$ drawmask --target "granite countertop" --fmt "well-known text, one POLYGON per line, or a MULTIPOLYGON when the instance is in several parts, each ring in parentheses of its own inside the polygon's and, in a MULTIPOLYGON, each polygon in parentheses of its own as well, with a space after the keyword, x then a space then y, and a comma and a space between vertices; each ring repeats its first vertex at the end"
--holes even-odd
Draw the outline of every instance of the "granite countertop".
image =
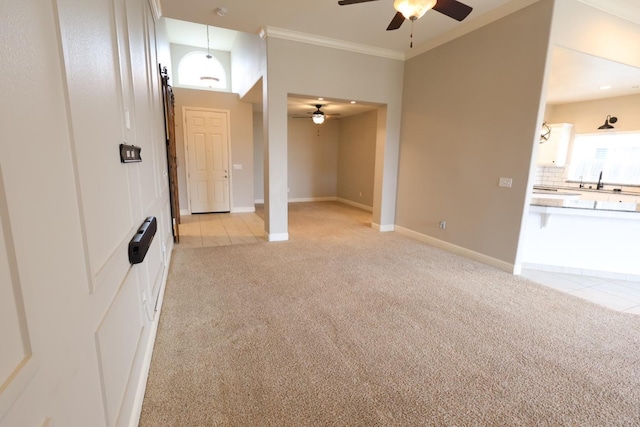
POLYGON ((566 191, 589 192, 594 192, 608 194, 626 195, 635 196, 640 196, 640 188, 638 192, 625 191, 615 191, 612 189, 602 189, 598 190, 594 188, 582 188, 566 186, 556 186, 558 187, 536 185, 533 187, 535 191, 556 192, 561 191, 566 191))

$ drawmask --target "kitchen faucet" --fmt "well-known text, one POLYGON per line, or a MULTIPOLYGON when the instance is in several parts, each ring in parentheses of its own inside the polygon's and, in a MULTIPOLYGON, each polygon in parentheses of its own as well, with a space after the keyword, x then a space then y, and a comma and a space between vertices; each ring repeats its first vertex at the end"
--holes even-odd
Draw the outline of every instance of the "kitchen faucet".
POLYGON ((602 170, 599 175, 599 178, 596 189, 598 190, 603 189, 604 185, 602 181, 602 170))

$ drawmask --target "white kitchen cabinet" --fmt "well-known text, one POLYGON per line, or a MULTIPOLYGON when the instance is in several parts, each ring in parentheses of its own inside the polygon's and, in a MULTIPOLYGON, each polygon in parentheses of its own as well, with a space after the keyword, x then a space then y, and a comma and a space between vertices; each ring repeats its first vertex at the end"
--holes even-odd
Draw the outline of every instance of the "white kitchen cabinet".
POLYGON ((548 140, 543 143, 539 144, 537 160, 537 164, 540 166, 555 166, 560 167, 565 166, 569 147, 571 139, 573 136, 574 125, 569 123, 560 123, 558 124, 549 124, 551 131, 548 140))
POLYGON ((611 199, 609 199, 611 195, 610 193, 601 192, 589 191, 582 191, 581 194, 580 199, 584 200, 597 201, 608 201, 611 199))
POLYGON ((627 203, 638 203, 638 198, 634 196, 631 195, 613 194, 609 196, 608 201, 612 202, 627 203))

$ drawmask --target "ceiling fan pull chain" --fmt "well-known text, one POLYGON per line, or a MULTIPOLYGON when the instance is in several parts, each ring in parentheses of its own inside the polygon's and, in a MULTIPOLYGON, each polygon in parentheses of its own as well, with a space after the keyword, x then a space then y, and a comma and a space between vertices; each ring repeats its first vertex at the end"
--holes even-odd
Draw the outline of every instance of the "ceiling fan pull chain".
POLYGON ((414 19, 411 20, 411 25, 410 42, 410 48, 414 47, 413 46, 413 31, 414 19))

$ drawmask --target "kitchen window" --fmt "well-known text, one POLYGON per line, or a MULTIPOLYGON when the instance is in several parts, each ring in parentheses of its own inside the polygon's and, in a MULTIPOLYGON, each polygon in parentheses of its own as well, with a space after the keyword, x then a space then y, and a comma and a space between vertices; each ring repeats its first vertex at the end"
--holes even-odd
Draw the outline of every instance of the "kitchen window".
POLYGON ((613 132, 604 134, 579 134, 575 136, 568 175, 569 181, 597 182, 602 171, 602 181, 608 184, 625 185, 640 185, 640 132, 613 132))

